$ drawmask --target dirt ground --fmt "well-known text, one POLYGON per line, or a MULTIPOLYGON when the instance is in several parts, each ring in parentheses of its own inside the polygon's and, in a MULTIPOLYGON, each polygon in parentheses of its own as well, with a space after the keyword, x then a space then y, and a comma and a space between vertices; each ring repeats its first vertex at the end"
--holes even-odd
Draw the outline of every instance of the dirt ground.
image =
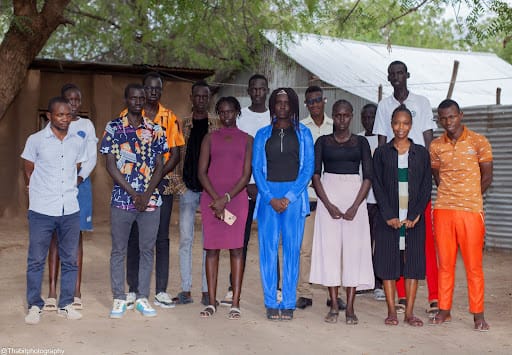
MULTIPOLYGON (((242 318, 238 321, 231 321, 226 318, 228 307, 220 307, 212 319, 200 319, 200 279, 201 239, 197 232, 194 248, 193 290, 194 303, 170 309, 159 309, 157 318, 148 319, 130 310, 123 319, 114 320, 107 318, 112 304, 109 275, 110 231, 106 216, 103 221, 95 220, 95 232, 86 234, 84 241, 84 270, 82 288, 84 307, 82 321, 69 321, 59 317, 54 313, 44 313, 41 322, 35 326, 29 326, 24 323, 26 308, 25 294, 26 282, 27 225, 25 219, 0 221, 0 336, 0 355, 20 353, 57 354, 283 354, 384 354, 422 354, 430 353, 453 354, 512 354, 512 253, 504 251, 486 251, 484 260, 486 283, 486 315, 492 329, 486 333, 472 331, 472 317, 467 310, 467 293, 463 267, 460 258, 458 264, 452 323, 435 327, 426 325, 422 328, 413 328, 404 324, 394 327, 384 326, 383 321, 386 314, 385 302, 375 301, 371 295, 357 296, 356 309, 360 322, 358 326, 347 326, 344 321, 329 325, 322 320, 329 308, 325 307, 326 293, 321 287, 315 288, 313 306, 305 310, 297 310, 293 322, 270 322, 265 318, 259 272, 256 234, 254 230, 250 244, 241 302, 242 318)), ((177 222, 174 215, 171 228, 171 266, 169 291, 173 294, 179 293, 178 240, 177 222)), ((221 259, 218 298, 223 298, 227 288, 229 252, 221 252, 221 259)), ((415 312, 426 322, 426 285, 421 281, 415 312)), ((43 287, 43 298, 47 295, 47 275, 43 287)))

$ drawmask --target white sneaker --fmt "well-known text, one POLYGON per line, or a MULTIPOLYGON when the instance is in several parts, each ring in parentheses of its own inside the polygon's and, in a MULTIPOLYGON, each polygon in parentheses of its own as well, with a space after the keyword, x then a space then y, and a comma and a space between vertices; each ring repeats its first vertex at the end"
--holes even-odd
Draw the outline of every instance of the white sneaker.
POLYGON ((126 303, 126 301, 121 299, 114 299, 112 309, 110 313, 110 318, 117 319, 118 319, 122 318, 125 313, 127 308, 126 303))
POLYGON ((220 305, 227 306, 232 306, 233 300, 233 291, 229 289, 226 295, 223 300, 220 301, 220 305))
POLYGON ((279 288, 277 291, 276 299, 277 297, 277 302, 280 303, 281 303, 282 299, 282 292, 279 288))
POLYGON ((82 314, 73 308, 72 304, 68 304, 68 305, 62 308, 59 308, 57 312, 58 315, 64 317, 69 320, 78 320, 82 318, 82 314))
POLYGON ((141 298, 136 300, 135 305, 136 303, 136 310, 140 312, 143 316, 149 317, 153 317, 157 315, 156 311, 152 308, 147 298, 141 298))
POLYGON ((27 315, 25 317, 25 323, 28 324, 37 324, 39 323, 42 311, 38 306, 34 305, 30 307, 30 308, 27 315))
POLYGON ((168 293, 164 292, 159 292, 155 297, 154 304, 163 308, 173 308, 177 305, 176 304, 172 299, 172 298, 168 293))
POLYGON ((386 299, 385 294, 383 290, 384 289, 377 288, 375 289, 374 290, 374 299, 378 301, 385 301, 386 299))
POLYGON ((134 309, 135 305, 136 297, 136 293, 132 292, 128 292, 126 296, 126 309, 130 310, 133 309, 134 309))

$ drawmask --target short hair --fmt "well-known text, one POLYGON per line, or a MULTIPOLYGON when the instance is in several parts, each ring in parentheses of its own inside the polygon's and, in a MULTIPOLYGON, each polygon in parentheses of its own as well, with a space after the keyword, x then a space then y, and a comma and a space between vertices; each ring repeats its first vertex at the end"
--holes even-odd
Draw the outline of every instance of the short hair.
POLYGON ((163 80, 162 77, 159 73, 155 71, 152 71, 145 74, 142 80, 142 84, 144 85, 147 79, 152 78, 159 79, 163 84, 163 80))
POLYGON ((195 88, 198 87, 205 87, 209 89, 210 91, 210 86, 208 84, 205 80, 200 80, 195 82, 194 82, 191 88, 191 92, 193 93, 195 88))
POLYGON ((276 88, 271 94, 269 100, 269 107, 272 125, 277 119, 275 115, 275 109, 276 101, 278 94, 283 91, 287 94, 289 102, 290 108, 290 117, 293 125, 295 129, 299 129, 299 102, 298 97, 295 91, 291 88, 276 88))
POLYGON ((67 92, 71 90, 75 90, 79 92, 81 92, 78 86, 72 83, 68 83, 64 85, 63 85, 61 89, 61 96, 64 97, 66 93, 67 92))
POLYGON ((58 97, 54 97, 49 100, 47 110, 48 112, 52 113, 55 105, 58 104, 65 104, 69 105, 69 101, 65 98, 61 96, 56 96, 58 97))
POLYGON ((129 91, 133 89, 141 90, 145 90, 144 89, 143 85, 142 85, 138 83, 130 83, 125 87, 124 94, 124 98, 127 99, 129 94, 129 91))
POLYGON ((268 86, 268 81, 266 77, 264 75, 260 74, 255 74, 251 76, 248 81, 248 85, 250 85, 253 80, 264 80, 267 86, 268 86))
POLYGON ((332 111, 335 112, 333 111, 339 107, 337 106, 345 106, 349 108, 352 113, 353 113, 353 108, 352 104, 348 101, 344 99, 340 99, 335 102, 332 107, 332 111))
POLYGON ((413 120, 411 111, 407 108, 405 104, 402 104, 397 107, 397 109, 396 107, 392 113, 391 122, 395 116, 400 112, 404 112, 408 114, 411 120, 412 123, 412 119, 413 120))
POLYGON ((441 109, 445 109, 451 107, 451 106, 455 106, 458 112, 460 113, 460 108, 457 102, 451 99, 444 99, 439 105, 437 109, 437 110, 441 109))
POLYGON ((405 69, 406 72, 408 72, 408 70, 407 66, 404 62, 397 60, 392 62, 391 62, 388 67, 388 72, 390 68, 390 67, 394 65, 403 65, 405 69))
POLYGON ((306 96, 311 93, 318 92, 320 92, 323 96, 323 90, 318 86, 310 86, 306 89, 305 93, 305 97, 306 96))
POLYGON ((219 114, 219 108, 221 104, 226 103, 232 105, 237 112, 237 117, 240 116, 241 112, 241 107, 240 103, 235 97, 231 96, 226 96, 228 97, 221 97, 217 102, 215 106, 215 112, 218 116, 219 114))
POLYGON ((370 108, 375 108, 373 109, 377 110, 377 105, 373 103, 369 103, 365 105, 364 105, 361 110, 361 113, 370 108))

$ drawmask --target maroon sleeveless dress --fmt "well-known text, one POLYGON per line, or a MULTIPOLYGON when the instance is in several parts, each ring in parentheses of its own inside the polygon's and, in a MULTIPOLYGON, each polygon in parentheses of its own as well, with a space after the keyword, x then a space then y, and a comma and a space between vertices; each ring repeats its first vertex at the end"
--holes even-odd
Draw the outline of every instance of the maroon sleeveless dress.
MULTIPOLYGON (((229 128, 224 127, 211 133, 210 148, 210 162, 207 174, 216 192, 221 196, 230 191, 243 175, 243 171, 248 134, 235 127, 229 128)), ((204 244, 204 249, 235 249, 243 247, 244 241, 244 233, 248 210, 248 196, 245 188, 227 203, 226 208, 237 217, 235 223, 231 226, 215 217, 214 213, 208 206, 212 201, 211 196, 205 191, 201 192, 200 206, 203 226, 204 244)))

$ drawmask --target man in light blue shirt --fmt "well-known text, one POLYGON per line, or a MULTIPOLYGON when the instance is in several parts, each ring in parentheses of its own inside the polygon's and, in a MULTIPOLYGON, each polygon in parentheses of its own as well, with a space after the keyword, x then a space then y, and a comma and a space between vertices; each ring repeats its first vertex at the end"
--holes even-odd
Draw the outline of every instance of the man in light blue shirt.
POLYGON ((72 307, 73 297, 77 274, 77 252, 80 230, 80 223, 77 181, 77 173, 79 165, 88 159, 84 140, 77 135, 68 131, 72 118, 70 105, 65 98, 57 97, 49 100, 47 116, 50 122, 45 128, 29 137, 21 156, 24 160, 24 169, 29 195, 29 246, 27 262, 27 301, 29 312, 25 318, 26 324, 37 324, 40 320, 41 310, 44 304, 41 294, 42 279, 46 260, 53 232, 57 231, 58 243, 58 250, 61 261, 61 290, 58 306, 58 314, 69 319, 79 319, 83 316, 72 307))

